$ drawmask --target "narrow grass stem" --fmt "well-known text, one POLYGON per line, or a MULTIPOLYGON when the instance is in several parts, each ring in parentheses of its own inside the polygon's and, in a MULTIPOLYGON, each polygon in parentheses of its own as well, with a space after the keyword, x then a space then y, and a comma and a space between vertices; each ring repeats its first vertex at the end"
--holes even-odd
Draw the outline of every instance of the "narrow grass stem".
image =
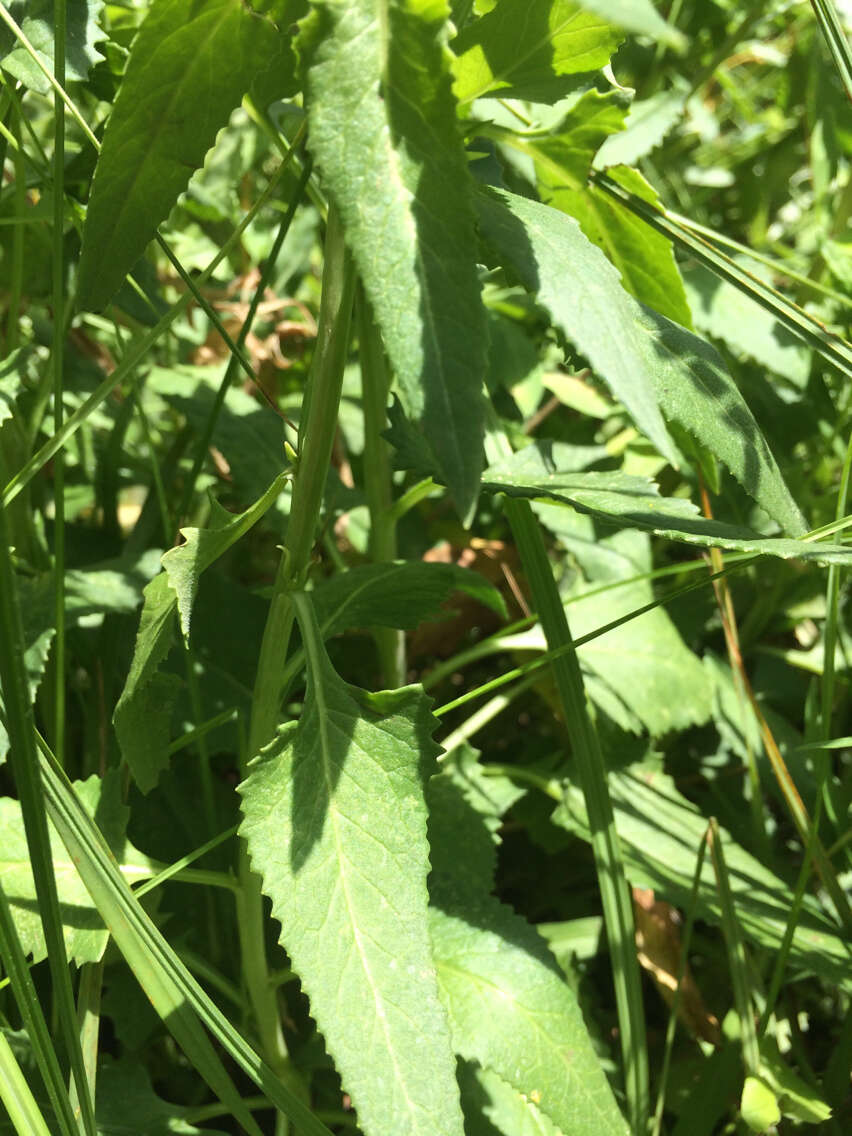
POLYGON ((47 822, 45 799, 34 738, 33 714, 24 662, 24 639, 15 575, 13 570, 5 508, 0 504, 0 675, 10 747, 10 762, 20 802, 29 854, 43 928, 61 1035, 65 1044, 80 1103, 80 1130, 90 1136, 95 1135, 95 1124, 76 1024, 76 1012, 63 934, 63 928, 47 822))
POLYGON ((253 697, 248 750, 253 757, 276 731, 284 690, 282 679, 294 617, 289 591, 302 580, 308 568, 317 527, 336 428, 355 283, 354 271, 344 244, 342 227, 335 210, 330 208, 327 228, 325 262, 316 347, 306 391, 300 428, 299 451, 283 553, 277 573, 261 648, 253 697))
POLYGON ((586 803, 613 971, 629 1119, 634 1136, 645 1136, 649 1108, 648 1061, 640 972, 635 947, 635 931, 632 905, 606 780, 606 769, 597 734, 588 709, 579 662, 540 529, 528 501, 507 498, 504 505, 529 583, 532 598, 551 650, 558 648, 563 652, 551 661, 579 781, 586 803))
MULTIPOLYGON (((53 308, 53 329, 52 352, 54 430, 60 430, 63 424, 65 312, 64 216, 65 148, 65 106, 60 96, 54 95, 53 213, 52 286, 53 308)), ((56 453, 53 465, 54 497, 54 550, 53 564, 55 636, 54 641, 54 750, 60 763, 65 762, 65 694, 66 648, 65 597, 65 470, 64 450, 56 453)), ((66 0, 54 0, 54 73, 59 88, 65 84, 66 19, 66 0)))

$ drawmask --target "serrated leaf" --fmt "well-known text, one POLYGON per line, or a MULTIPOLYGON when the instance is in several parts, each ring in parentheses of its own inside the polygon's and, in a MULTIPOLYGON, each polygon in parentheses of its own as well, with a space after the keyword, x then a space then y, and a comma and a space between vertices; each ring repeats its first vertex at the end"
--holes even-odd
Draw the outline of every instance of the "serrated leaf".
POLYGON ((479 226, 488 245, 497 253, 496 257, 545 308, 557 330, 588 359, 591 365, 625 406, 643 432, 674 465, 678 458, 660 412, 647 347, 636 320, 636 305, 622 288, 617 270, 586 237, 575 220, 552 208, 503 191, 489 190, 478 193, 479 226))
POLYGON ((484 1069, 468 1062, 461 1062, 458 1073, 466 1125, 466 1136, 495 1136, 498 1132, 508 1136, 565 1136, 538 1108, 532 1099, 516 1090, 490 1069, 484 1069))
POLYGON ((781 1054, 775 1039, 765 1035, 760 1042, 760 1077, 776 1096, 782 1113, 802 1123, 817 1125, 824 1123, 832 1116, 832 1110, 820 1096, 817 1091, 792 1069, 787 1064, 781 1054))
MULTIPOLYGON (((812 352, 765 309, 741 290, 721 279, 700 264, 693 263, 684 267, 683 278, 696 326, 715 339, 721 340, 738 356, 744 355, 756 360, 774 372, 788 379, 801 391, 806 386, 810 372, 812 352)), ((761 266, 747 260, 743 263, 748 271, 762 279, 767 275, 761 266)))
MULTIPOLYGON (((103 57, 94 45, 107 38, 98 24, 105 5, 103 0, 67 0, 65 68, 67 82, 85 81, 92 67, 103 57)), ((54 0, 13 0, 5 5, 50 73, 54 71, 54 0)), ((26 49, 20 46, 14 33, 3 23, 0 27, 0 67, 29 89, 44 95, 51 90, 48 79, 26 49)))
POLYGON ((679 91, 662 91, 648 98, 633 103, 626 118, 623 131, 606 139, 594 159, 594 167, 599 170, 614 166, 633 166, 660 144, 683 115, 686 101, 686 95, 679 91))
POLYGON ((119 1061, 107 1060, 98 1068, 97 1083, 96 1115, 99 1136, 125 1136, 128 1132, 128 1119, 132 1117, 134 1131, 150 1136, 221 1136, 221 1130, 195 1126, 184 1119, 191 1109, 165 1100, 155 1093, 145 1066, 134 1058, 125 1058, 119 1061))
POLYGON ((143 591, 144 603, 129 673, 113 715, 113 721, 121 749, 133 777, 142 792, 151 791, 168 762, 171 719, 180 690, 180 678, 175 674, 159 674, 159 668, 174 644, 175 614, 178 610, 184 635, 188 636, 192 606, 197 590, 199 576, 254 524, 261 518, 277 498, 286 480, 287 474, 281 474, 254 505, 228 522, 220 516, 218 527, 210 530, 186 529, 187 544, 165 554, 163 558, 164 571, 155 577, 143 591))
MULTIPOLYGON (((699 844, 704 838, 707 822, 700 810, 677 791, 671 778, 655 769, 634 769, 609 773, 609 786, 619 838, 624 855, 628 879, 633 886, 651 886, 663 897, 683 908, 689 904, 699 844)), ((773 953, 779 950, 789 918, 792 888, 734 841, 723 828, 725 856, 738 922, 746 939, 773 953)), ((830 983, 852 988, 851 948, 839 938, 814 899, 808 895, 796 927, 790 951, 790 965, 806 973, 817 974, 830 983)), ((569 788, 564 804, 554 811, 552 821, 589 840, 585 807, 578 789, 569 788)), ((718 925, 722 915, 714 871, 708 857, 703 866, 698 895, 698 915, 718 925)))
POLYGON ((201 573, 218 559, 262 517, 281 494, 290 475, 286 472, 281 474, 249 509, 233 517, 222 510, 213 514, 211 526, 205 529, 187 527, 180 530, 186 543, 166 552, 162 558, 162 565, 171 588, 175 594, 181 627, 185 640, 189 640, 191 615, 201 573))
MULTIPOLYGON (((257 76, 278 63, 279 97, 293 90, 293 73, 280 60, 281 38, 274 22, 256 13, 241 0, 155 0, 137 33, 106 130, 94 177, 83 233, 78 282, 78 303, 83 308, 100 309, 112 298, 177 200, 230 115, 257 76)), ((293 0, 292 15, 299 14, 302 6, 293 0)))
POLYGON ((319 583, 311 595, 317 619, 323 637, 327 638, 351 627, 385 626, 408 630, 416 628, 421 622, 439 619, 447 614, 442 605, 458 590, 487 606, 501 617, 506 618, 505 603, 496 588, 476 572, 456 565, 410 561, 396 564, 361 565, 319 583))
MULTIPOLYGON (((32 955, 34 963, 41 960, 47 955, 20 806, 17 800, 0 797, 0 873, 24 952, 32 955)), ((74 864, 51 826, 50 836, 67 956, 79 965, 98 961, 105 950, 109 935, 74 864)), ((103 779, 93 776, 74 785, 78 795, 91 817, 97 815, 98 824, 119 864, 134 864, 143 877, 152 873, 144 868, 147 861, 126 839, 125 832, 129 810, 122 802, 121 779, 116 771, 111 771, 103 779)))
POLYGON ((406 412, 426 436, 462 518, 468 522, 476 505, 481 468, 484 409, 482 389, 488 343, 476 266, 476 245, 470 175, 457 123, 444 39, 448 8, 445 0, 323 0, 315 6, 316 18, 306 26, 302 47, 310 62, 307 75, 309 142, 327 190, 340 211, 349 244, 381 332, 406 412))
MULTIPOLYGON (((603 251, 620 273, 624 287, 638 299, 680 323, 690 326, 692 319, 670 241, 618 205, 588 181, 595 155, 620 138, 625 112, 620 93, 590 91, 575 103, 561 123, 557 132, 546 136, 512 136, 506 140, 533 158, 540 197, 544 202, 575 218, 586 236, 603 251)), ((614 175, 638 195, 656 203, 657 195, 637 171, 625 169, 614 175)))
POLYGON ((18 397, 27 387, 37 384, 39 375, 39 358, 37 350, 31 347, 23 347, 13 351, 0 362, 0 426, 15 416, 18 397))
POLYGON ((626 1136, 627 1128, 590 1041, 574 993, 565 982, 543 939, 527 922, 488 893, 494 839, 470 799, 444 774, 431 780, 428 795, 430 807, 429 831, 435 869, 430 879, 430 926, 441 994, 448 1011, 456 1053, 492 1070, 516 1091, 532 1099, 547 1119, 574 1136, 626 1136), (455 806, 446 807, 455 793, 455 806))
POLYGON ((575 75, 597 70, 606 65, 623 38, 620 32, 595 14, 582 10, 581 6, 568 0, 502 0, 490 12, 467 26, 452 42, 457 57, 454 67, 456 78, 454 89, 460 104, 485 96, 523 98, 541 102, 556 102, 573 88, 575 75))
POLYGON ((560 472, 552 463, 547 449, 536 446, 527 447, 506 461, 485 471, 483 478, 483 489, 536 500, 550 500, 569 505, 581 512, 622 527, 636 527, 683 543, 827 564, 848 565, 852 560, 852 546, 776 537, 764 537, 750 529, 704 518, 693 503, 683 498, 661 497, 656 485, 647 479, 617 472, 560 472))
POLYGON ((639 318, 656 358, 655 379, 659 400, 666 417, 693 435, 696 440, 725 465, 745 490, 789 535, 797 537, 806 533, 807 525, 786 484, 775 459, 754 417, 718 353, 709 343, 651 309, 644 309, 639 318))
POLYGON ((680 50, 687 44, 684 36, 661 17, 650 0, 577 0, 578 5, 589 11, 596 13, 622 28, 633 33, 647 36, 680 50))
POLYGON ((423 784, 439 749, 431 738, 435 723, 420 687, 372 695, 345 684, 333 671, 307 598, 295 598, 308 664, 308 683, 303 713, 253 763, 241 790, 245 818, 240 830, 282 930, 282 942, 310 1000, 311 1009, 358 1113, 359 1125, 367 1136, 462 1135, 462 1123, 449 1032, 439 999, 429 940, 426 880, 429 864, 423 784))

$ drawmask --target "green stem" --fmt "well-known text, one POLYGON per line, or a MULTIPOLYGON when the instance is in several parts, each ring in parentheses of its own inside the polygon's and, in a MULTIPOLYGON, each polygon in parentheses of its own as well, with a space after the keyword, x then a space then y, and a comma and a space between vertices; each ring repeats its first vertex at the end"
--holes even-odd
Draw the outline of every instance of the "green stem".
MULTIPOLYGON (((383 435, 388 425, 386 412, 390 380, 380 333, 365 293, 358 288, 359 341, 364 419, 364 486, 370 518, 369 556, 373 563, 393 562, 397 555, 396 521, 391 511, 393 502, 390 448, 383 435)), ((384 684, 392 689, 404 686, 406 671, 405 636, 403 631, 388 627, 373 628, 384 684)))
POLYGON ((7 731, 10 742, 9 759, 20 803, 32 871, 43 928, 60 1032, 66 1047, 81 1106, 80 1125, 83 1132, 94 1136, 95 1126, 76 1021, 76 1012, 68 965, 48 828, 44 793, 36 748, 32 705, 24 663, 24 639, 15 576, 13 571, 5 508, 0 504, 0 685, 2 689, 7 731))
MULTIPOLYGON (((53 336, 52 349, 54 430, 61 430, 63 422, 65 305, 64 288, 64 177, 65 155, 65 107, 61 97, 54 95, 53 220, 52 290, 53 294, 53 336)), ((54 607, 55 629, 54 649, 55 685, 54 714, 54 752, 61 765, 65 760, 65 672, 66 650, 65 601, 65 502, 64 498, 65 472, 64 450, 60 449, 55 456, 53 467, 54 479, 54 607)), ((66 0, 54 0, 54 72, 58 86, 65 85, 66 0)))
POLYGON ((327 227, 324 274, 316 344, 300 422, 299 454, 283 553, 277 573, 262 642, 252 703, 249 750, 252 757, 271 739, 277 726, 284 689, 282 678, 294 617, 289 591, 300 582, 308 567, 319 517, 336 428, 355 282, 354 272, 343 242, 343 230, 335 210, 330 208, 327 227))
POLYGON ((551 662, 575 761, 576 772, 585 799, 613 970, 629 1117, 634 1136, 645 1136, 649 1108, 648 1063, 640 973, 635 947, 635 933, 632 906, 606 781, 606 769, 599 741, 587 704, 580 665, 540 529, 528 501, 506 499, 504 505, 529 584, 533 605, 539 614, 549 648, 563 651, 551 662))
MULTIPOLYGON (((325 261, 316 346, 307 385, 300 427, 299 452, 285 542, 263 636, 252 703, 248 756, 253 757, 276 732, 284 690, 283 675, 294 617, 290 588, 306 575, 317 527, 336 428, 355 282, 354 271, 345 248, 342 227, 333 207, 329 211, 325 247, 325 261)), ((252 871, 245 842, 240 841, 238 923, 245 979, 261 1042, 270 1063, 284 1079, 290 1069, 276 1000, 270 981, 265 948, 265 922, 260 878, 252 871)))

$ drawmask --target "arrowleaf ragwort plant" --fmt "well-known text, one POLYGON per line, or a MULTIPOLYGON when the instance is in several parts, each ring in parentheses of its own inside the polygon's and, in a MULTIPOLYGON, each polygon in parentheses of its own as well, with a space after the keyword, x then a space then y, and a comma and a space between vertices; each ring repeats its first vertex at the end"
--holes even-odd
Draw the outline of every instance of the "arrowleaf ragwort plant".
POLYGON ((0 1102, 0 1132, 362 1133, 366 1136, 687 1136, 808 1124, 839 1135, 850 1121, 849 634, 842 574, 848 564, 852 347, 846 340, 852 280, 848 5, 674 0, 664 17, 649 0, 6 0, 0 4, 0 288, 4 304, 0 397, 0 1102))

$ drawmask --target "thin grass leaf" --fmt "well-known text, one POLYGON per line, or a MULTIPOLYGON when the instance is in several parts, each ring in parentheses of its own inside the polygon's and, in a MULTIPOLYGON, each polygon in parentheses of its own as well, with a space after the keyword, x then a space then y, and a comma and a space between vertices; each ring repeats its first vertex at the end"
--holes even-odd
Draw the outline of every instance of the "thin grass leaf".
POLYGON ((33 713, 24 666, 24 639, 11 554, 5 507, 0 503, 0 683, 3 693, 6 728, 10 741, 10 761, 19 798, 46 944, 59 1025, 81 1101, 81 1129, 90 1136, 94 1136, 95 1124, 76 1025, 76 1013, 66 952, 48 829, 45 799, 33 732, 33 713))
POLYGON ((852 100, 852 52, 841 23, 833 0, 811 0, 811 3, 848 97, 852 100))
POLYGON ((56 1052, 17 932, 5 891, 0 882, 0 954, 4 971, 10 980, 13 993, 54 1113, 54 1118, 63 1136, 77 1136, 78 1127, 56 1052))
MULTIPOLYGON (((5 1107, 10 1120, 19 1136, 51 1136, 50 1131, 4 1032, 0 1030, 0 1099, 5 1107)), ((75 1126, 73 1132, 77 1131, 75 1126)))

